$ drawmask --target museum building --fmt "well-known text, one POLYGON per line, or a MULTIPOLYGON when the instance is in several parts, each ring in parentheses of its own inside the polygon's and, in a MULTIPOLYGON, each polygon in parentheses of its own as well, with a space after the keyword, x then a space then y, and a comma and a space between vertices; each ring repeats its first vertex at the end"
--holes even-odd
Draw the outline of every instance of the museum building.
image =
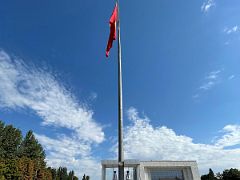
MULTIPOLYGON (((126 160, 124 161, 125 173, 125 180, 200 180, 200 175, 198 169, 197 162, 195 161, 148 161, 130 160, 126 160)), ((118 166, 118 162, 115 160, 103 160, 102 163, 102 180, 118 180, 118 176, 117 178, 118 172, 117 173, 118 166)))

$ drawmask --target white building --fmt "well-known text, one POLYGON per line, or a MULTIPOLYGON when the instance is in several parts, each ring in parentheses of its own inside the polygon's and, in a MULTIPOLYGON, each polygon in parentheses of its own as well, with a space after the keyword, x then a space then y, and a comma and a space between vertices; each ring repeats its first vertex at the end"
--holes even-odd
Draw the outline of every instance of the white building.
MULTIPOLYGON (((127 173, 130 174, 130 179, 126 178, 126 179, 131 180, 200 180, 200 177, 196 161, 147 161, 129 160, 125 160, 124 164, 126 176, 128 176, 127 173)), ((118 167, 118 165, 117 161, 113 160, 103 160, 102 163, 102 180, 113 180, 113 175, 115 170, 115 179, 116 177, 116 171, 118 167), (111 173, 111 175, 108 174, 111 173)))

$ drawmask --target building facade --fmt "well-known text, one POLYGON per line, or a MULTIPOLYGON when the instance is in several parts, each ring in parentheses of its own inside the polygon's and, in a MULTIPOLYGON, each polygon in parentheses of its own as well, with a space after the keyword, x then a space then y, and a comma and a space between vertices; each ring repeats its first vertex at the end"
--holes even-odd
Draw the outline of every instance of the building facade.
MULTIPOLYGON (((125 180, 200 180, 200 177, 196 161, 148 161, 130 160, 126 160, 124 163, 126 176, 125 180)), ((102 180, 117 180, 117 170, 116 172, 118 166, 117 161, 113 160, 103 160, 102 163, 102 180), (109 171, 111 173, 111 169, 113 169, 113 176, 109 175, 109 171)))

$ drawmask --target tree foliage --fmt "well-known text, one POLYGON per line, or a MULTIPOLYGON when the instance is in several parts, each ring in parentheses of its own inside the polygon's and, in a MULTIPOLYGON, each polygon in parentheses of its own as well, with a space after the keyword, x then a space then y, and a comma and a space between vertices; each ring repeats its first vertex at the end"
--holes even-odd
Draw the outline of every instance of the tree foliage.
POLYGON ((240 171, 237 169, 230 168, 232 169, 227 170, 229 169, 224 170, 222 174, 222 176, 223 180, 240 180, 240 171))
POLYGON ((28 131, 23 140, 21 131, 19 129, 15 128, 11 125, 6 125, 0 120, 0 180, 77 180, 78 178, 74 175, 74 171, 68 172, 66 167, 59 167, 58 170, 50 167, 46 167, 45 157, 45 153, 41 145, 37 140, 34 135, 33 131, 28 131))
POLYGON ((209 172, 209 173, 201 176, 201 180, 216 180, 216 178, 214 174, 214 173, 210 167, 209 172))
POLYGON ((18 157, 20 144, 22 140, 21 130, 15 128, 11 125, 4 126, 4 124, 2 121, 0 124, 0 158, 16 158, 18 157))
POLYGON ((232 168, 230 169, 226 169, 221 173, 219 172, 215 174, 214 173, 211 168, 210 170, 209 168, 209 173, 201 176, 201 180, 214 180, 218 179, 225 180, 240 180, 240 171, 238 169, 234 169, 232 168))
POLYGON ((82 179, 83 180, 90 180, 90 176, 86 176, 85 173, 82 179))
POLYGON ((21 155, 27 157, 31 159, 39 159, 44 160, 45 158, 45 153, 41 145, 42 144, 39 144, 32 131, 28 131, 25 137, 20 146, 20 149, 21 155))

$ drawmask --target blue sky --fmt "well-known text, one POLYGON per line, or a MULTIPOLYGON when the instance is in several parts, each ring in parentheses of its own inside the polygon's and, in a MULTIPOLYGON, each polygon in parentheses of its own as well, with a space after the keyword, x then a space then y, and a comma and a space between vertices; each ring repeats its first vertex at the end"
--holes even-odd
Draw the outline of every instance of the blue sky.
MULTIPOLYGON (((125 158, 179 160, 197 160, 201 174, 207 171, 210 167, 217 171, 232 167, 240 168, 240 110, 240 55, 239 51, 240 41, 240 2, 236 0, 229 1, 225 0, 174 1, 164 0, 140 1, 120 1, 121 11, 122 50, 123 62, 123 92, 125 139, 125 158)), ((110 53, 109 59, 105 59, 105 50, 109 33, 108 21, 114 6, 114 1, 83 1, 79 0, 65 1, 32 1, 28 0, 23 2, 17 1, 1 1, 0 14, 0 119, 7 123, 13 124, 24 132, 32 128, 39 140, 46 150, 48 164, 53 166, 66 165, 74 170, 80 175, 87 173, 95 179, 99 178, 100 159, 116 158, 117 128, 117 55, 116 42, 110 53)))

